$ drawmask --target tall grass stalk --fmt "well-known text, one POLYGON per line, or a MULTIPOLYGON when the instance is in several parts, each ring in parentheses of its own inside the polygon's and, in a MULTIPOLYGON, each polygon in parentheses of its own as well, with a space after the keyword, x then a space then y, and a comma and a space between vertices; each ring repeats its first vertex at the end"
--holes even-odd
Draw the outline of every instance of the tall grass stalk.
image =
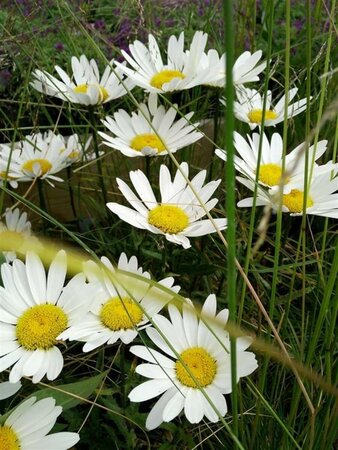
MULTIPOLYGON (((236 238, 235 191, 234 145, 233 144, 234 118, 233 108, 234 96, 233 75, 232 70, 234 62, 234 33, 233 27, 234 13, 232 0, 223 1, 224 22, 225 30, 226 72, 226 80, 225 95, 227 107, 225 117, 225 146, 227 153, 226 174, 226 211, 228 223, 227 226, 227 239, 228 243, 227 256, 227 263, 228 287, 227 294, 229 309, 229 318, 234 324, 237 320, 236 281, 236 267, 235 263, 236 255, 236 238)), ((238 437, 238 397, 236 367, 236 339, 231 336, 230 341, 231 372, 232 390, 231 398, 232 402, 233 432, 238 437)))

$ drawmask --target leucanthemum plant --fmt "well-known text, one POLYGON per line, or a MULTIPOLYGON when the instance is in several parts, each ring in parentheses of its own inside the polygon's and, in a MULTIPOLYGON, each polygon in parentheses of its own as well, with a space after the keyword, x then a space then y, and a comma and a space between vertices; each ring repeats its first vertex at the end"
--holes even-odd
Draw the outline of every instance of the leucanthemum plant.
POLYGON ((55 66, 55 70, 62 81, 45 71, 37 70, 33 72, 34 81, 30 83, 33 88, 44 94, 59 98, 65 101, 89 106, 92 105, 102 104, 121 97, 127 93, 125 86, 130 91, 134 86, 131 80, 125 78, 121 70, 115 67, 113 59, 106 67, 101 78, 96 61, 93 59, 89 60, 85 55, 81 55, 80 58, 72 57, 71 64, 73 73, 71 77, 59 66, 55 66))
MULTIPOLYGON (((258 183, 269 188, 270 194, 278 190, 282 179, 283 161, 283 141, 279 133, 274 133, 271 138, 270 142, 265 133, 263 133, 261 155, 260 161, 258 161, 259 152, 260 134, 254 132, 251 138, 249 134, 246 141, 239 133, 234 132, 234 145, 239 155, 235 157, 235 165, 237 170, 251 180, 255 180, 257 172, 259 172, 258 183)), ((284 171, 287 175, 284 181, 283 193, 287 194, 304 179, 305 163, 305 154, 307 153, 309 162, 308 167, 308 176, 313 170, 317 174, 323 171, 330 170, 329 166, 318 166, 315 162, 327 151, 327 140, 322 140, 311 146, 305 150, 304 143, 300 144, 285 156, 284 167, 284 171)), ((217 148, 215 154, 226 161, 226 151, 217 148)))
POLYGON ((204 210, 195 194, 185 179, 189 174, 188 164, 184 162, 180 166, 172 182, 169 170, 164 164, 160 166, 159 183, 161 202, 157 201, 148 179, 141 170, 129 172, 130 179, 137 193, 138 198, 123 180, 117 178, 118 187, 132 208, 127 207, 114 202, 108 203, 107 207, 121 219, 138 228, 144 229, 156 234, 164 235, 167 240, 182 246, 186 249, 191 246, 189 237, 201 236, 216 232, 215 225, 221 230, 226 229, 227 219, 214 219, 214 225, 210 219, 199 220, 217 204, 218 198, 210 199, 222 180, 212 181, 203 186, 206 176, 206 170, 200 171, 191 181, 191 185, 205 206, 204 210))
MULTIPOLYGON (((249 124, 251 130, 262 124, 264 99, 258 91, 254 89, 248 89, 241 85, 236 91, 238 101, 234 103, 234 115, 239 120, 249 124)), ((267 91, 264 127, 273 126, 284 121, 285 107, 285 102, 288 102, 287 115, 288 119, 297 115, 306 109, 307 99, 305 98, 295 102, 290 105, 289 104, 297 94, 299 88, 291 88, 273 107, 272 99, 272 95, 271 91, 267 91)), ((224 100, 220 101, 224 104, 224 100)))
MULTIPOLYGON (((85 342, 83 351, 88 352, 104 344, 113 344, 119 340, 127 345, 134 340, 140 331, 150 325, 149 318, 158 313, 166 304, 172 300, 172 295, 162 291, 158 288, 150 285, 147 281, 151 279, 150 274, 138 266, 137 258, 133 256, 128 260, 126 254, 122 253, 118 262, 117 269, 144 277, 144 281, 133 278, 127 273, 116 276, 116 271, 110 261, 105 257, 100 258, 105 268, 100 268, 93 262, 88 262, 85 267, 85 271, 91 284, 95 286, 95 298, 88 313, 81 322, 71 327, 63 334, 64 338, 85 342)), ((159 281, 159 284, 171 290, 175 294, 180 290, 179 286, 174 286, 174 280, 171 276, 159 281)))
POLYGON ((3 240, 4 242, 15 241, 17 250, 13 251, 4 252, 4 255, 7 262, 12 262, 17 256, 16 252, 20 253, 20 247, 23 249, 26 240, 28 237, 31 243, 33 238, 37 245, 38 240, 32 237, 31 230, 31 223, 27 219, 27 212, 20 212, 19 208, 15 208, 13 211, 7 207, 4 218, 4 222, 0 220, 0 240, 3 240))
MULTIPOLYGON (((217 304, 215 295, 209 295, 204 304, 199 317, 191 303, 183 304, 181 313, 175 305, 168 305, 169 319, 159 315, 153 316, 153 322, 157 329, 149 328, 145 331, 152 342, 160 351, 144 346, 131 346, 130 351, 135 355, 148 362, 137 366, 136 372, 150 380, 143 383, 133 389, 128 396, 131 402, 144 402, 160 395, 160 399, 156 402, 148 416, 146 422, 147 429, 151 430, 157 427, 163 422, 170 422, 184 410, 184 414, 190 423, 199 423, 205 417, 211 422, 216 422, 227 413, 227 405, 224 395, 231 393, 230 337, 224 329, 228 319, 228 310, 225 309, 216 314, 217 304)), ((237 367, 237 380, 252 373, 258 366, 254 354, 245 350, 251 345, 251 339, 246 337, 236 339, 237 367)))
POLYGON ((82 154, 84 150, 89 145, 88 140, 84 147, 80 143, 77 135, 73 135, 66 138, 51 131, 44 133, 38 133, 26 136, 24 140, 15 143, 15 152, 11 151, 10 147, 3 145, 4 150, 2 157, 4 164, 9 164, 10 170, 13 166, 16 171, 20 170, 21 176, 15 181, 26 182, 39 178, 46 181, 53 187, 53 181, 63 182, 62 178, 54 175, 63 169, 68 166, 82 154))
POLYGON ((55 380, 63 368, 63 356, 57 345, 62 339, 62 333, 81 319, 87 312, 93 299, 93 287, 86 283, 84 274, 80 273, 75 276, 65 285, 65 280, 67 269, 67 259, 65 251, 59 251, 51 263, 47 277, 42 263, 39 257, 33 252, 28 252, 26 258, 26 264, 16 258, 12 265, 5 263, 1 265, 1 276, 4 284, 0 289, 0 324, 2 332, 0 338, 0 373, 13 365, 9 375, 9 382, 18 382, 23 376, 32 377, 33 383, 37 383, 46 375, 48 380, 55 380))
MULTIPOLYGON (((260 187, 257 189, 256 206, 262 206, 269 205, 274 210, 278 210, 281 203, 282 211, 288 213, 293 216, 298 216, 303 214, 303 206, 305 203, 305 213, 309 215, 314 215, 334 218, 338 218, 338 175, 338 164, 334 164, 331 161, 323 166, 319 166, 323 169, 318 174, 314 171, 306 196, 304 192, 304 181, 299 181, 298 185, 294 184, 290 192, 280 194, 278 191, 272 195, 260 187)), ((249 197, 238 202, 237 207, 251 207, 254 201, 254 197, 249 197)), ((255 182, 238 176, 237 180, 253 191, 255 182)))
POLYGON ((181 148, 188 146, 192 144, 203 137, 203 134, 195 130, 199 123, 190 124, 189 122, 194 113, 190 112, 175 122, 177 105, 166 110, 163 105, 158 105, 157 94, 149 94, 148 104, 140 104, 138 112, 134 112, 131 116, 124 110, 120 110, 111 117, 107 116, 102 122, 116 137, 112 137, 104 132, 99 132, 104 144, 118 150, 123 154, 129 157, 167 155, 168 151, 174 153, 181 148))
MULTIPOLYGON (((66 450, 72 448, 80 439, 78 433, 68 432, 60 432, 52 434, 48 434, 54 426, 58 417, 62 411, 62 407, 56 405, 55 399, 49 397, 38 401, 35 397, 31 397, 22 403, 11 412, 2 425, 0 416, 0 450, 45 450, 49 449, 58 450, 66 450)), ((11 392, 6 384, 7 393, 11 392)))
POLYGON ((154 36, 150 34, 148 37, 148 46, 137 40, 129 46, 130 56, 126 51, 121 50, 123 56, 132 68, 127 67, 118 62, 115 63, 119 68, 123 72, 137 85, 149 92, 160 93, 188 89, 198 85, 201 85, 210 78, 210 70, 214 70, 215 76, 217 79, 217 67, 213 68, 207 67, 202 70, 200 64, 208 38, 207 34, 200 31, 196 31, 188 51, 184 51, 184 32, 181 33, 178 39, 174 36, 170 36, 167 49, 167 63, 164 64, 158 44, 154 36))

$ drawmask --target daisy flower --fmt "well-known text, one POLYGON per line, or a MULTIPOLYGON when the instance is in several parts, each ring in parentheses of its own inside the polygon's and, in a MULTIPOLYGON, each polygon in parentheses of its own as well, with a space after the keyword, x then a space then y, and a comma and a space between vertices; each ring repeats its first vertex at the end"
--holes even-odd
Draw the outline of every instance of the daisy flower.
POLYGON ((144 104, 140 105, 140 110, 129 116, 126 111, 120 110, 114 114, 113 118, 108 116, 101 122, 117 137, 112 137, 102 132, 98 132, 104 140, 104 144, 118 150, 125 155, 131 157, 143 156, 166 155, 170 152, 174 153, 179 149, 190 145, 203 137, 202 133, 195 131, 198 123, 190 125, 189 122, 194 113, 190 112, 185 116, 175 122, 176 110, 173 106, 166 111, 163 105, 157 106, 157 94, 150 94, 148 102, 148 105, 144 104))
MULTIPOLYGON (((159 185, 161 196, 161 203, 157 202, 148 178, 140 170, 129 172, 130 179, 139 197, 135 195, 125 182, 117 178, 118 187, 133 208, 126 207, 116 203, 107 203, 107 207, 121 219, 138 228, 145 229, 153 233, 164 235, 168 241, 181 245, 186 249, 190 247, 189 237, 202 236, 216 231, 212 222, 208 219, 200 220, 206 213, 180 171, 187 177, 189 173, 188 164, 184 162, 179 166, 182 171, 178 170, 172 182, 169 170, 165 165, 161 165, 159 179, 159 185)), ((208 212, 219 202, 216 198, 209 200, 222 180, 212 181, 203 186, 206 176, 206 171, 202 170, 190 182, 204 204, 208 212)), ((213 219, 219 230, 226 229, 227 219, 213 219)))
MULTIPOLYGON (((248 123, 251 129, 253 129, 261 124, 263 112, 263 98, 258 91, 242 87, 236 90, 238 102, 234 102, 234 111, 235 117, 241 121, 248 123)), ((284 110, 286 100, 289 104, 297 94, 298 88, 289 89, 288 96, 284 95, 273 108, 272 103, 272 96, 271 91, 267 91, 267 96, 266 105, 264 126, 274 126, 279 123, 284 121, 284 110)), ((306 109, 307 100, 304 98, 288 106, 287 113, 287 118, 294 117, 306 109)), ((221 103, 225 103, 223 99, 221 103)))
MULTIPOLYGON (((306 214, 329 217, 334 218, 338 218, 338 176, 336 176, 338 172, 338 164, 334 164, 330 162, 323 166, 319 166, 320 171, 316 175, 316 168, 312 177, 307 193, 305 210, 306 214), (331 177, 334 172, 334 178, 331 177)), ((304 180, 297 185, 294 185, 291 191, 288 194, 282 193, 282 211, 287 212, 295 216, 302 215, 303 211, 304 195, 304 180)), ((279 193, 271 195, 260 187, 257 192, 256 206, 266 205, 270 205, 274 210, 278 210, 279 206, 279 193)), ((242 200, 236 205, 240 207, 251 207, 253 204, 253 196, 242 200)), ((249 189, 254 190, 254 183, 250 180, 239 177, 236 178, 249 189)))
MULTIPOLYGON (((20 213, 19 208, 15 208, 13 211, 9 208, 7 208, 5 214, 5 223, 0 222, 0 241, 7 242, 15 240, 18 250, 17 250, 20 254, 20 247, 22 247, 27 239, 28 238, 32 239, 31 232, 31 223, 27 219, 27 213, 25 212, 20 213)), ((16 259, 16 252, 12 251, 3 252, 7 262, 10 262, 16 259)), ((37 243, 39 242, 35 237, 37 243)))
MULTIPOLYGON (((117 62, 115 64, 126 74, 132 79, 135 84, 150 92, 160 93, 186 89, 202 84, 210 78, 210 71, 214 68, 207 67, 202 70, 200 68, 200 63, 207 42, 208 34, 196 30, 188 53, 184 51, 184 32, 181 33, 178 39, 174 36, 169 37, 167 52, 167 63, 163 62, 159 47, 154 36, 150 34, 148 37, 148 47, 137 40, 129 46, 130 55, 122 49, 121 51, 123 56, 133 69, 131 69, 117 62)), ((217 70, 214 75, 217 76, 217 70)))
MULTIPOLYGON (((163 394, 151 410, 146 422, 146 427, 151 430, 157 427, 163 422, 170 422, 183 411, 189 422, 194 423, 200 422, 205 415, 210 422, 216 422, 227 413, 227 405, 224 395, 231 392, 230 338, 224 327, 228 318, 228 310, 224 309, 216 315, 216 295, 209 295, 205 302, 201 311, 201 319, 191 304, 183 304, 183 310, 182 315, 173 304, 168 307, 170 320, 160 315, 154 316, 153 321, 171 345, 170 346, 155 328, 149 328, 145 331, 160 351, 145 346, 133 346, 129 349, 133 354, 147 361, 147 363, 138 365, 135 372, 150 379, 133 389, 128 396, 132 402, 140 402, 148 400, 163 394), (218 412, 218 415, 202 392, 201 387, 218 412)), ((236 339, 237 347, 237 379, 251 374, 257 367, 257 362, 253 353, 245 351, 251 343, 251 339, 246 337, 236 339)))
POLYGON ((17 382, 24 376, 33 377, 32 382, 37 384, 46 374, 48 380, 54 380, 61 372, 63 365, 63 356, 57 345, 58 341, 62 339, 62 334, 68 327, 73 325, 83 317, 89 309, 93 294, 93 287, 85 283, 85 275, 80 273, 75 276, 64 286, 67 269, 66 253, 60 250, 50 265, 47 278, 42 262, 35 253, 28 252, 26 258, 26 264, 16 258, 12 265, 5 263, 1 265, 1 276, 4 284, 0 289, 0 320, 1 324, 0 349, 0 372, 12 366, 9 377, 10 382, 17 382))
POLYGON ((123 84, 129 89, 132 89, 134 85, 130 80, 125 80, 122 72, 119 68, 112 69, 113 60, 108 65, 100 78, 99 70, 96 62, 93 58, 89 61, 85 55, 81 55, 79 59, 74 56, 71 59, 72 73, 72 80, 65 71, 57 65, 55 69, 62 81, 45 71, 35 70, 33 73, 34 81, 29 83, 38 91, 48 95, 56 97, 68 102, 86 105, 93 105, 102 104, 125 95, 127 92, 123 84), (122 84, 120 80, 124 80, 122 84))
MULTIPOLYGON (((271 138, 271 143, 263 132, 262 141, 261 157, 260 159, 258 183, 269 188, 271 193, 279 189, 282 176, 283 160, 283 140, 279 133, 274 133, 271 138)), ((260 134, 253 133, 252 138, 247 134, 248 143, 239 133, 234 132, 234 145, 237 151, 240 156, 235 158, 236 169, 250 179, 255 180, 258 164, 260 134)), ((284 165, 287 178, 285 179, 284 192, 286 194, 290 192, 294 186, 299 184, 299 181, 304 179, 305 155, 304 142, 290 152, 285 158, 284 165)), ((309 174, 313 169, 317 171, 322 170, 323 166, 319 166, 313 162, 317 160, 327 151, 327 141, 323 140, 318 142, 316 146, 312 145, 307 150, 309 164, 308 167, 309 174)), ((226 151, 217 148, 215 153, 222 159, 226 161, 226 151)))
POLYGON ((56 406, 54 399, 50 397, 37 401, 36 397, 31 397, 22 403, 9 415, 4 424, 0 425, 0 445, 1 449, 12 450, 44 450, 48 449, 59 450, 65 450, 69 449, 79 441, 79 434, 70 432, 63 432, 47 435, 55 425, 57 417, 62 413, 62 406, 56 406))
MULTIPOLYGON (((120 339, 125 345, 133 341, 140 331, 150 325, 148 318, 159 312, 168 302, 172 300, 172 296, 156 287, 149 284, 150 276, 148 272, 143 272, 142 267, 138 267, 137 257, 133 256, 128 260, 126 255, 122 252, 118 262, 117 269, 143 276, 146 280, 142 281, 131 277, 126 274, 117 273, 107 257, 100 258, 105 268, 101 269, 93 262, 87 263, 86 272, 90 282, 96 286, 96 296, 89 313, 83 318, 81 322, 70 328, 64 333, 64 337, 75 340, 86 342, 83 348, 85 352, 90 351, 105 343, 113 344, 120 339), (116 282, 112 281, 117 278, 116 282)), ((178 292, 180 288, 174 285, 174 280, 171 276, 160 281, 159 284, 169 289, 174 293, 178 292)))
MULTIPOLYGON (((27 135, 23 141, 16 143, 16 146, 19 151, 12 155, 10 166, 14 163, 16 167, 20 165, 21 176, 20 181, 30 181, 36 178, 46 179, 53 187, 52 181, 63 181, 63 179, 54 175, 63 169, 71 163, 72 155, 76 155, 82 151, 77 138, 73 137, 68 137, 67 143, 63 136, 54 134, 52 131, 43 134, 39 133, 31 135, 27 135)), ((6 158, 10 158, 8 153, 3 155, 3 160, 7 162, 6 158)))
MULTIPOLYGON (((235 62, 233 68, 233 82, 235 86, 250 82, 259 81, 258 75, 266 68, 266 61, 258 65, 258 63, 262 56, 262 51, 259 50, 252 54, 248 50, 240 55, 235 62)), ((200 70, 203 74, 207 69, 208 73, 205 77, 203 84, 215 87, 224 87, 226 82, 225 68, 226 66, 226 56, 224 53, 220 58, 216 49, 211 49, 207 53, 203 53, 200 63, 200 70)))

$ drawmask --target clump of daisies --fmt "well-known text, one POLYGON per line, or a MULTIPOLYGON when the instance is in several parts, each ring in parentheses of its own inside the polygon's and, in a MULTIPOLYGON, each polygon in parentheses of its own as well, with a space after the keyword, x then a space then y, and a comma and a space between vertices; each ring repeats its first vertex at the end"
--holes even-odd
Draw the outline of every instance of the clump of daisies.
POLYGON ((37 178, 44 179, 52 186, 54 181, 63 182, 62 178, 54 175, 74 163, 83 159, 90 145, 91 136, 82 144, 77 134, 65 137, 50 130, 44 133, 38 133, 25 136, 24 140, 14 143, 14 149, 7 145, 3 144, 1 148, 1 153, 0 162, 2 169, 6 168, 6 171, 2 170, 1 175, 2 179, 8 179, 10 183, 14 180, 15 184, 13 187, 17 187, 17 183, 31 181, 37 178))
MULTIPOLYGON (((304 211, 308 214, 337 218, 338 204, 338 196, 336 192, 338 188, 338 164, 331 161, 321 165, 316 162, 327 151, 327 140, 322 140, 308 147, 305 142, 299 145, 283 157, 283 139, 277 132, 273 134, 270 141, 265 133, 253 133, 252 137, 247 135, 248 142, 238 133, 234 132, 234 145, 239 156, 235 156, 234 162, 237 170, 244 176, 240 176, 236 179, 250 190, 255 192, 255 180, 258 182, 256 198, 248 197, 238 202, 238 207, 251 207, 254 203, 258 206, 268 205, 276 211, 281 208, 283 212, 288 212, 292 215, 301 215, 304 211), (306 155, 308 160, 307 171, 305 169, 306 155)), ((216 153, 221 159, 226 160, 226 151, 217 148, 216 153)))

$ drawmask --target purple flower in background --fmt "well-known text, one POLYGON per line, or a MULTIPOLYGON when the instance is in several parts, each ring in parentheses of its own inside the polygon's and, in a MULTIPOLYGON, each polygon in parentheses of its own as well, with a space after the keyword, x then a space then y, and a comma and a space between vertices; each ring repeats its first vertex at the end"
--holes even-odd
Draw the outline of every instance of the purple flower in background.
POLYGON ((55 50, 59 51, 57 52, 62 52, 64 50, 64 46, 62 42, 56 42, 54 46, 55 50))
POLYGON ((173 27, 175 24, 175 20, 173 19, 169 19, 165 21, 165 26, 169 27, 173 27))
POLYGON ((300 32, 303 28, 304 24, 304 20, 302 19, 296 19, 293 24, 297 31, 298 32, 300 32))
POLYGON ((101 30, 102 31, 106 29, 106 24, 104 19, 97 19, 94 24, 94 28, 97 30, 101 30))
POLYGON ((7 69, 4 69, 0 71, 0 88, 4 89, 7 88, 10 83, 12 76, 11 72, 7 69))

